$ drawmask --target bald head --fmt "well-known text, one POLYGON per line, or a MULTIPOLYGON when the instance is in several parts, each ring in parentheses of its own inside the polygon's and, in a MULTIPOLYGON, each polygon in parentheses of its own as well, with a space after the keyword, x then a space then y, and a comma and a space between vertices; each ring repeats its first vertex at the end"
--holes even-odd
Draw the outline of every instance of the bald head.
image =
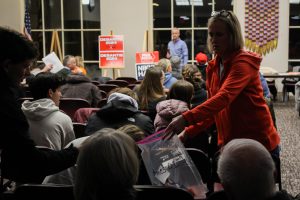
POLYGON ((275 178, 274 180, 275 166, 273 160, 270 154, 264 146, 258 142, 254 140, 248 139, 234 139, 225 146, 222 152, 218 162, 218 174, 220 178, 225 190, 228 195, 233 196, 234 199, 239 200, 265 199, 270 196, 274 194, 275 190, 275 178))

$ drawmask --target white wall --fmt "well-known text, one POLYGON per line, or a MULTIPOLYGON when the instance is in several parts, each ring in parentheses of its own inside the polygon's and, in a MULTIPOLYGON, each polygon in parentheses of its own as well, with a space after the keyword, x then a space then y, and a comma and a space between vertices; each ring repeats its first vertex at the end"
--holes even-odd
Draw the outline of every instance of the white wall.
POLYGON ((24 0, 1 0, 0 5, 0 26, 4 26, 9 27, 18 31, 22 31, 24 18, 24 0))
POLYGON ((149 27, 149 9, 150 11, 148 0, 101 0, 101 35, 109 35, 111 30, 116 35, 124 35, 125 47, 125 69, 121 69, 121 76, 135 76, 135 53, 138 51, 142 51, 143 46, 144 34, 149 27))
MULTIPOLYGON (((263 56, 263 60, 262 61, 261 66, 266 66, 271 67, 275 69, 279 72, 283 72, 287 71, 288 67, 288 51, 289 37, 288 39, 289 31, 289 1, 285 0, 286 1, 279 1, 279 34, 278 45, 276 49, 266 55, 263 56)), ((245 17, 245 1, 239 1, 235 1, 234 11, 238 17, 241 24, 243 34, 244 33, 245 17)), ((277 79, 276 82, 277 87, 278 85, 278 89, 280 92, 282 87, 281 80, 283 79, 277 79)))

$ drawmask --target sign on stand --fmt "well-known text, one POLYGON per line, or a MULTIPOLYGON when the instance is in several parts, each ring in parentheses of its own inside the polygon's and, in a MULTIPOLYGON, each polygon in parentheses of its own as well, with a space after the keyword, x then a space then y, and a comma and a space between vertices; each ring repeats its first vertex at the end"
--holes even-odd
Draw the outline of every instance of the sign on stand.
POLYGON ((98 37, 99 43, 99 67, 103 69, 107 72, 106 69, 113 68, 118 68, 116 69, 124 68, 125 64, 124 59, 124 40, 123 35, 102 35, 98 37))
POLYGON ((159 59, 159 52, 157 51, 153 51, 155 52, 137 52, 136 55, 136 78, 137 80, 141 80, 144 78, 146 71, 149 67, 153 67, 154 66, 158 63, 159 59))

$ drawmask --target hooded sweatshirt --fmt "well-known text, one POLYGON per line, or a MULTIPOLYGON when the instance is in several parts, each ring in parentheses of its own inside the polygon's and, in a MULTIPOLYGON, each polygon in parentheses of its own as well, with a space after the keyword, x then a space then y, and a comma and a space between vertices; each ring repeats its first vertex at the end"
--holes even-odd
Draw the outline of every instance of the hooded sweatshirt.
POLYGON ((22 109, 29 123, 30 131, 30 136, 35 142, 39 146, 46 147, 55 150, 60 150, 64 148, 68 143, 75 139, 75 134, 74 134, 72 122, 69 116, 60 111, 59 109, 52 100, 47 98, 37 100, 33 101, 25 101, 22 105, 22 109))
POLYGON ((162 101, 158 103, 156 108, 157 112, 154 122, 155 131, 158 131, 163 129, 167 127, 174 117, 178 116, 185 112, 189 110, 188 105, 187 103, 182 101, 173 99, 169 99, 169 100, 162 101))
POLYGON ((184 113, 183 116, 190 125, 186 130, 187 135, 193 135, 205 130, 215 121, 218 133, 218 144, 221 146, 236 138, 246 138, 253 139, 260 142, 270 151, 274 150, 278 146, 280 139, 273 123, 269 109, 264 99, 262 87, 260 82, 259 71, 259 67, 262 59, 259 55, 242 50, 235 52, 225 60, 223 60, 224 69, 222 75, 220 73, 220 66, 221 58, 217 55, 213 60, 208 63, 207 72, 207 78, 206 82, 208 94, 208 100, 195 108, 184 113))
POLYGON ((119 93, 114 93, 109 96, 106 105, 101 108, 97 113, 93 115, 89 118, 85 132, 88 136, 99 130, 103 128, 112 128, 117 129, 124 125, 128 124, 132 124, 138 126, 142 130, 143 130, 146 136, 151 134, 154 132, 153 123, 149 117, 141 113, 138 109, 138 104, 136 100, 127 95, 119 93))
POLYGON ((172 73, 168 72, 166 72, 165 75, 165 80, 163 85, 165 86, 163 87, 170 89, 173 84, 177 81, 177 79, 173 77, 172 73))

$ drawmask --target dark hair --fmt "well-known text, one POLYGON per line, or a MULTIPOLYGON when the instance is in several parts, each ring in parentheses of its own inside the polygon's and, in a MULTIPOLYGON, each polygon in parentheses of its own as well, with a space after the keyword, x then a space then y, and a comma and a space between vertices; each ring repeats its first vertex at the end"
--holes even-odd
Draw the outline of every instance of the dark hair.
POLYGON ((194 92, 194 88, 192 84, 187 81, 183 80, 178 80, 178 81, 174 83, 170 89, 167 99, 173 99, 180 100, 186 102, 190 107, 192 97, 193 97, 194 92))
POLYGON ((26 38, 25 36, 18 32, 14 30, 2 27, 0 27, 0 42, 1 46, 0 51, 0 63, 6 60, 7 59, 11 60, 13 63, 17 63, 36 58, 38 55, 38 51, 33 42, 26 38))
POLYGON ((29 88, 34 99, 35 100, 43 98, 48 98, 48 92, 50 88, 54 93, 61 85, 65 84, 65 80, 60 76, 59 75, 48 72, 42 72, 38 74, 32 79, 32 80, 29 85, 29 88))

